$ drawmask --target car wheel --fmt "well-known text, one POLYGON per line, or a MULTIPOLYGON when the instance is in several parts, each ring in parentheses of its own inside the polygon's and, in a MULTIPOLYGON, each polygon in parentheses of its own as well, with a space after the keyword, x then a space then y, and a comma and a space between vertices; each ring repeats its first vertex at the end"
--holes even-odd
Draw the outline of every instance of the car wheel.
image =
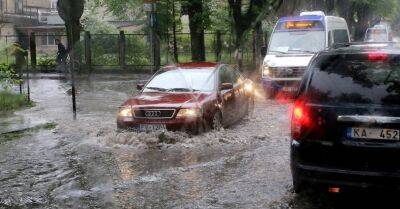
POLYGON ((221 130, 223 125, 222 122, 222 116, 220 112, 216 112, 213 117, 212 124, 212 129, 217 130, 217 131, 221 130))

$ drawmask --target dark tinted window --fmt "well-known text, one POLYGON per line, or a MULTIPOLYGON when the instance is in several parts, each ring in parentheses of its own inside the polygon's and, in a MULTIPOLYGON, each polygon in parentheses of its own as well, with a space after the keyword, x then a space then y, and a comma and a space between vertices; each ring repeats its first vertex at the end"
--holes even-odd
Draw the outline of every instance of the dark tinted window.
POLYGON ((335 30, 333 31, 334 41, 336 43, 347 43, 349 42, 349 38, 348 35, 347 30, 335 30))
POLYGON ((232 69, 231 69, 227 66, 223 66, 220 70, 219 74, 220 80, 220 84, 225 83, 230 83, 234 84, 235 82, 235 75, 232 69))
MULTIPOLYGON (((315 102, 326 103, 353 103, 376 104, 400 104, 400 65, 399 56, 390 56, 384 61, 369 61, 368 55, 321 55, 312 66, 313 74, 308 93, 309 98, 315 102)), ((373 56, 375 59, 380 57, 373 56)))

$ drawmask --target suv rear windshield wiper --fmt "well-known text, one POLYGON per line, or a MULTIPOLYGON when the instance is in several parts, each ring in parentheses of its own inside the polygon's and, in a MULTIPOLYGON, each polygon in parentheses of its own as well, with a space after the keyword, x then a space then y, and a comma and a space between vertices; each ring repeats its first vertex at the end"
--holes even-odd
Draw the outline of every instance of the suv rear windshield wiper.
POLYGON ((186 88, 172 88, 167 90, 169 92, 198 92, 201 90, 186 88))
POLYGON ((164 92, 168 90, 167 89, 158 87, 146 87, 146 89, 148 89, 158 91, 164 92))

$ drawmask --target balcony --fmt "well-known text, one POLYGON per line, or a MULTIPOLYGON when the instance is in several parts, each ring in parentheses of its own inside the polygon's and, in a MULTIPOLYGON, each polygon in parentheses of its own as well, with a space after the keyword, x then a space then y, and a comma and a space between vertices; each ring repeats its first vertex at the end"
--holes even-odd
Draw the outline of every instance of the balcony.
POLYGON ((10 22, 14 23, 18 25, 60 25, 65 24, 61 18, 58 14, 58 10, 44 8, 32 7, 23 7, 17 10, 15 9, 2 8, 0 16, 0 22, 10 22))
POLYGON ((38 13, 38 20, 40 24, 53 25, 60 25, 64 24, 64 22, 59 15, 57 10, 39 10, 38 13))

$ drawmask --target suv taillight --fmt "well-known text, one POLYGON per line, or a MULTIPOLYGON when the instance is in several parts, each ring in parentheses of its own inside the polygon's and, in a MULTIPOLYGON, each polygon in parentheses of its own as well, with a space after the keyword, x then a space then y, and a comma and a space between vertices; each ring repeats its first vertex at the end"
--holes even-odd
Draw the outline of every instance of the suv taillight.
POLYGON ((322 138, 325 132, 323 127, 324 127, 325 122, 323 118, 320 114, 321 114, 321 109, 309 108, 302 100, 296 101, 292 110, 291 127, 291 131, 292 139, 297 140, 301 140, 305 139, 310 140, 318 140, 322 138))
POLYGON ((300 138, 304 130, 309 128, 310 127, 312 122, 311 121, 310 115, 307 108, 304 103, 300 101, 296 101, 292 110, 291 127, 291 132, 292 138, 296 140, 300 138))

